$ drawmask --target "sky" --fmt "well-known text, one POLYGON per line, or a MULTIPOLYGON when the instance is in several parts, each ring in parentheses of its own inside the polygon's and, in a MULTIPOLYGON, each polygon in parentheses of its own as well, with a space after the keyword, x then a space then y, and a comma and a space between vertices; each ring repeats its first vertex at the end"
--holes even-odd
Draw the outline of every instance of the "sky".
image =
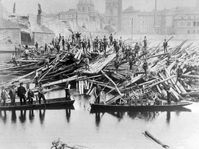
MULTIPOLYGON (((62 11, 66 11, 71 8, 75 8, 78 1, 79 0, 0 0, 8 12, 11 12, 13 7, 14 2, 16 2, 16 13, 26 15, 32 13, 37 13, 37 4, 40 3, 42 7, 42 10, 47 13, 56 13, 62 11)), ((197 0, 157 0, 158 4, 158 9, 172 8, 179 7, 191 7, 195 6, 197 0)), ((156 0, 123 0, 123 9, 125 9, 129 7, 129 6, 133 6, 134 8, 138 10, 149 11, 154 9, 154 1, 156 0)), ((105 11, 105 0, 93 0, 95 5, 95 9, 102 13, 106 12, 105 11)))

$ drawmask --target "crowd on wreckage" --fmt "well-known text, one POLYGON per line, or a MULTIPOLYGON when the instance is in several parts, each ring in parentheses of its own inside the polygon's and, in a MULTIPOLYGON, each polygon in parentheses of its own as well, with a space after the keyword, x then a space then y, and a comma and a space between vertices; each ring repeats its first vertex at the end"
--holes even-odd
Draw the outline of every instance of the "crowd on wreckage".
MULTIPOLYGON (((129 85, 122 85, 126 81, 130 83, 129 76, 124 79, 123 82, 119 81, 116 83, 120 85, 120 90, 116 89, 121 97, 113 103, 117 104, 122 104, 126 103, 131 104, 138 104, 140 100, 140 94, 147 99, 146 103, 149 104, 149 99, 154 100, 154 104, 160 104, 159 98, 163 98, 163 95, 169 105, 171 103, 171 99, 175 99, 175 95, 171 94, 175 91, 171 92, 171 88, 175 86, 178 82, 182 82, 180 78, 182 77, 183 71, 181 67, 179 62, 176 62, 176 66, 175 72, 177 76, 176 82, 174 84, 170 83, 166 83, 162 82, 155 90, 159 91, 154 91, 150 88, 143 89, 143 86, 139 84, 146 84, 147 87, 147 81, 151 81, 152 75, 154 78, 156 74, 152 74, 149 69, 148 59, 147 55, 151 52, 148 46, 147 36, 144 36, 143 41, 139 42, 135 42, 132 44, 127 44, 125 39, 124 41, 121 37, 117 37, 113 34, 101 36, 95 36, 93 39, 91 35, 88 37, 79 32, 72 32, 70 36, 66 38, 60 34, 58 37, 52 39, 52 42, 49 44, 39 45, 37 41, 32 49, 28 45, 16 47, 17 53, 24 57, 25 60, 33 59, 37 56, 44 56, 44 64, 45 68, 51 71, 53 66, 50 65, 53 60, 49 57, 55 53, 55 63, 62 62, 62 58, 59 54, 65 52, 68 58, 75 61, 77 58, 76 53, 82 49, 82 57, 84 64, 84 69, 90 71, 89 65, 92 60, 91 52, 92 53, 100 54, 102 58, 107 58, 109 54, 108 51, 111 48, 116 55, 114 59, 111 61, 114 69, 114 73, 118 73, 123 69, 120 69, 121 65, 125 63, 129 67, 124 68, 129 72, 132 72, 134 78, 135 77, 141 74, 145 82, 138 83, 134 83, 133 86, 129 83, 126 83, 129 85), (136 92, 140 92, 137 95, 136 92), (122 93, 119 91, 122 90, 122 93)), ((11 104, 15 105, 15 100, 18 95, 21 105, 26 104, 33 104, 33 101, 35 90, 33 92, 30 88, 28 84, 26 88, 24 88, 22 81, 17 89, 15 84, 8 88, 2 87, 1 96, 2 104, 5 105, 8 98, 11 100, 11 104)), ((37 97, 40 105, 42 98, 44 105, 46 102, 44 88, 42 87, 41 76, 42 72, 36 71, 33 81, 35 83, 35 87, 38 93, 37 97)), ((162 44, 163 50, 163 54, 166 58, 166 66, 169 66, 171 63, 171 56, 168 51, 168 40, 165 39, 162 44)), ((95 95, 96 99, 95 103, 100 103, 101 101, 100 96, 102 91, 104 90, 102 85, 96 83, 95 88, 95 95)), ((66 92, 66 97, 70 98, 70 85, 67 81, 65 90, 66 92)), ((13 55, 13 60, 17 66, 16 59, 13 55)), ((143 99, 140 103, 143 104, 143 99)), ((161 74, 165 74, 162 71, 161 74)))

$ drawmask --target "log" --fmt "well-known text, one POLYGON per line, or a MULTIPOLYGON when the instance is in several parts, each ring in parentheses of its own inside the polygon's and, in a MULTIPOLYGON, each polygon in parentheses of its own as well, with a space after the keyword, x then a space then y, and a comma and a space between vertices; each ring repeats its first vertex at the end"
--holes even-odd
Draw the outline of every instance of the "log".
POLYGON ((72 81, 76 80, 78 76, 77 75, 64 79, 57 81, 56 81, 49 83, 43 84, 43 87, 46 87, 54 85, 61 84, 63 83, 72 81))
POLYGON ((172 76, 166 79, 160 81, 156 83, 149 86, 147 87, 150 88, 151 88, 164 82, 170 80, 175 77, 177 76, 175 75, 172 76))
MULTIPOLYGON (((37 81, 40 82, 51 70, 59 64, 59 62, 55 63, 43 76, 37 81)), ((60 60, 62 60, 66 57, 68 53, 66 53, 62 59, 60 60)), ((54 60, 54 61, 55 62, 57 59, 54 60)), ((60 53, 59 57, 61 55, 60 53)))
POLYGON ((184 78, 197 79, 199 79, 199 75, 190 75, 184 74, 180 77, 184 78))
POLYGON ((93 80, 88 79, 88 82, 100 85, 101 86, 111 89, 116 90, 114 87, 107 85, 103 82, 101 82, 93 80))
POLYGON ((106 73, 101 70, 101 72, 111 83, 115 86, 116 90, 119 94, 121 96, 123 96, 120 91, 119 89, 113 80, 107 75, 106 74, 106 73))
POLYGON ((164 144, 159 140, 157 139, 151 134, 147 131, 146 132, 145 130, 144 135, 150 138, 158 144, 162 146, 162 147, 167 149, 168 147, 169 149, 169 146, 164 144))

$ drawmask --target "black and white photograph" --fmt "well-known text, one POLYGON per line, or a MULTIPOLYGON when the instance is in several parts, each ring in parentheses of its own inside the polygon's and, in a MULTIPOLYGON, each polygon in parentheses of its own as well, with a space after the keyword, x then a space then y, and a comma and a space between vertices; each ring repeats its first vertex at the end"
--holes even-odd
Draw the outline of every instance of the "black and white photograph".
POLYGON ((195 149, 199 148, 199 98, 199 0, 0 0, 0 149, 195 149))

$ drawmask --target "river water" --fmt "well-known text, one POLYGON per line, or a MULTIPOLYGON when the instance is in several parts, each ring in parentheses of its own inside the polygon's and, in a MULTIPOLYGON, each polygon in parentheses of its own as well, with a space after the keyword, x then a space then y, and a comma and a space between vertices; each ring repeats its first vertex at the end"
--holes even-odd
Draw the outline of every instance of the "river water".
MULTIPOLYGON (((74 104, 75 110, 57 110, 11 111, 0 111, 0 149, 50 149, 52 141, 53 141, 59 138, 65 143, 73 145, 86 147, 90 149, 161 149, 162 147, 144 136, 143 132, 147 130, 165 144, 169 145, 172 149, 197 149, 199 145, 198 136, 199 138, 199 103, 195 103, 187 107, 190 111, 182 112, 184 111, 170 112, 128 112, 102 113, 94 114, 90 113, 89 100, 91 99, 81 96, 77 96, 74 90, 73 98, 76 100, 74 104)), ((0 67, 5 67, 5 62, 10 58, 10 54, 0 54, 0 67)), ((57 97, 55 96, 64 97, 64 92, 62 91, 48 93, 47 97, 57 97)), ((1 75, 1 81, 5 81, 15 76, 11 75, 1 75)))

